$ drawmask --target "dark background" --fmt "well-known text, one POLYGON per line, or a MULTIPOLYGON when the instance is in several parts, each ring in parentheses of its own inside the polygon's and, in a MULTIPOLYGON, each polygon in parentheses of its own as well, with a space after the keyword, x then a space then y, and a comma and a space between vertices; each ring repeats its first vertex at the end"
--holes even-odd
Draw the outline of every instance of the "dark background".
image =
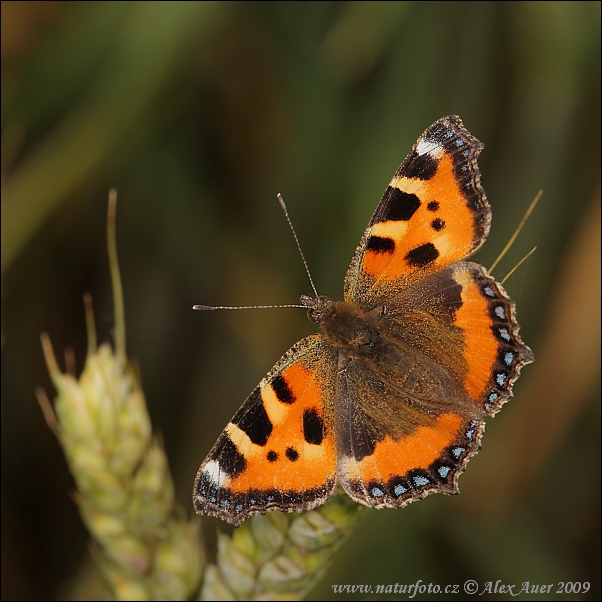
MULTIPOLYGON (((99 340, 110 339, 113 315, 106 249, 106 205, 109 186, 118 188, 117 236, 125 299, 129 355, 138 361, 154 429, 162 434, 181 504, 191 512, 191 489, 196 469, 229 419, 283 351, 313 328, 302 311, 290 309, 203 313, 191 312, 192 304, 290 304, 311 290, 275 195, 283 193, 320 293, 339 299, 349 260, 389 179, 421 132, 440 116, 456 113, 486 146, 479 163, 493 212, 492 234, 475 260, 491 266, 540 187, 545 193, 522 234, 494 274, 500 279, 533 247, 538 249, 505 285, 517 303, 522 337, 534 350, 538 362, 524 369, 512 402, 488 425, 483 450, 469 465, 458 497, 434 496, 400 511, 373 511, 346 542, 312 597, 336 599, 331 584, 461 583, 465 580, 541 584, 590 581, 588 600, 600 597, 600 6, 599 2, 369 2, 120 3, 2 2, 2 599, 91 597, 87 584, 90 561, 86 533, 71 497, 73 483, 57 441, 45 424, 33 390, 40 384, 52 395, 38 334, 47 330, 57 351, 72 347, 80 371, 86 353, 83 292, 93 295, 99 340)), ((206 518, 203 524, 211 545, 218 521, 206 518)))

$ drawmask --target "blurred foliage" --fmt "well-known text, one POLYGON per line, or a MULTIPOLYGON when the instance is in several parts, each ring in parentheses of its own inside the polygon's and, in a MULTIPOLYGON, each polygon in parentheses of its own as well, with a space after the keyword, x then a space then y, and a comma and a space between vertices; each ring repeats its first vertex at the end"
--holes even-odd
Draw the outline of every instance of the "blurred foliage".
MULTIPOLYGON (((539 249, 505 285, 517 304, 522 336, 538 357, 515 386, 516 397, 488 427, 482 452, 469 464, 458 497, 434 496, 400 511, 373 511, 341 549, 328 573, 310 596, 334 599, 332 584, 461 583, 465 580, 544 583, 590 581, 589 599, 600 598, 600 6, 599 2, 364 2, 124 3, 2 2, 2 32, 2 595, 4 599, 92 598, 99 595, 90 578, 87 535, 68 493, 74 488, 58 444, 46 426, 32 391, 38 384, 52 390, 39 345, 39 332, 47 330, 57 350, 74 343, 73 357, 85 358, 86 332, 80 299, 86 290, 94 296, 100 339, 108 339, 114 322, 104 236, 107 190, 116 185, 120 199, 118 235, 128 330, 128 349, 138 360, 153 426, 161 431, 174 480, 176 500, 188 509, 195 471, 222 428, 263 375, 292 343, 312 329, 302 312, 291 310, 195 314, 191 304, 291 303, 308 290, 307 279, 275 197, 283 193, 320 293, 340 299, 346 267, 382 191, 417 136, 435 119, 455 112, 486 146, 479 163, 493 211, 492 233, 476 260, 490 266, 539 188, 544 198, 495 276, 501 277, 535 245, 539 249)), ((205 535, 217 555, 216 531, 229 530, 216 519, 203 520, 205 535)))

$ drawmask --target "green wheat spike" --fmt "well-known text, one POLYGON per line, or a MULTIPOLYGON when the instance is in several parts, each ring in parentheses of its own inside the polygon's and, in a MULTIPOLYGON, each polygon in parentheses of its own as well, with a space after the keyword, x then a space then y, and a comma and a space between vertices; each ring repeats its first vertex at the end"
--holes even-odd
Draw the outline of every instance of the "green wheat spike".
POLYGON ((338 491, 320 508, 303 514, 274 512, 249 519, 230 536, 219 535, 216 564, 207 566, 199 532, 200 521, 196 518, 190 520, 174 500, 174 488, 165 453, 160 440, 153 434, 143 391, 125 352, 125 322, 115 242, 115 195, 113 191, 110 196, 108 233, 110 262, 117 320, 114 348, 107 343, 97 346, 90 296, 85 297, 88 351, 84 369, 79 377, 60 370, 47 334, 41 336, 43 352, 57 394, 52 405, 41 388, 36 392, 46 420, 59 439, 77 487, 74 497, 83 520, 93 538, 91 552, 112 595, 118 600, 191 599, 200 593, 201 600, 283 600, 302 599, 322 576, 335 551, 366 510, 338 491))

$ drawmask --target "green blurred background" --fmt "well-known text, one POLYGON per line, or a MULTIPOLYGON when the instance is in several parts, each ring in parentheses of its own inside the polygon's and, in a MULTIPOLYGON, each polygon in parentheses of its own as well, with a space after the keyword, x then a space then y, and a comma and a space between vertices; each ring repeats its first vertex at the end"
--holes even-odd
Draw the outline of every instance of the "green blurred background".
MULTIPOLYGON (((117 238, 124 286, 129 354, 138 361, 154 429, 162 434, 181 503, 190 512, 194 473, 227 421, 280 355, 313 327, 300 310, 194 313, 192 304, 294 304, 301 293, 311 292, 292 238, 275 198, 283 193, 320 293, 340 299, 347 265, 382 192, 417 136, 437 118, 455 112, 486 146, 479 162, 493 212, 492 234, 476 260, 491 266, 540 187, 545 194, 519 239, 494 274, 500 278, 534 246, 539 248, 505 285, 517 304, 522 336, 538 357, 515 386, 515 398, 487 428, 482 452, 470 462, 458 497, 434 496, 400 511, 373 511, 343 546, 312 598, 343 599, 333 594, 331 584, 460 583, 467 579, 511 583, 591 582, 586 596, 549 594, 548 599, 600 599, 600 2, 332 2, 154 3, 2 2, 2 599, 89 598, 90 555, 87 536, 72 499, 73 483, 57 441, 45 424, 33 390, 38 384, 54 394, 42 356, 38 333, 47 330, 59 355, 70 347, 81 371, 86 347, 82 293, 92 293, 100 341, 110 338, 113 317, 106 249, 106 211, 109 186, 118 188, 117 238)), ((225 524, 206 518, 203 525, 210 547, 225 524)))

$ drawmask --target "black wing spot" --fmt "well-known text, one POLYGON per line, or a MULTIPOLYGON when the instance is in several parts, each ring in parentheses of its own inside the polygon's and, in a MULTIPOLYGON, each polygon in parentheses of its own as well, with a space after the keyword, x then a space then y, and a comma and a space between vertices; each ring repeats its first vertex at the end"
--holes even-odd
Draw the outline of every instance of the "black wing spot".
POLYGON ((282 403, 291 404, 296 400, 294 395, 283 376, 279 375, 272 381, 271 385, 277 397, 282 403))
POLYGON ((288 447, 286 451, 286 456, 289 460, 293 462, 297 460, 299 457, 299 453, 292 447, 288 447))
POLYGON ((434 212, 438 210, 440 205, 438 201, 430 201, 427 205, 427 209, 432 212, 434 212))
POLYGON ((439 257, 439 253, 435 246, 431 243, 425 243, 413 249, 406 254, 405 259, 410 266, 421 268, 419 267, 424 267, 433 262, 439 257))
POLYGON ((385 194, 388 198, 382 217, 379 221, 406 221, 410 220, 421 205, 419 198, 414 194, 407 193, 395 188, 389 186, 385 194))
POLYGON ((278 453, 272 450, 271 450, 267 453, 266 457, 268 461, 272 463, 276 461, 278 458, 278 453))
POLYGON ((214 459, 218 462, 220 469, 233 478, 239 475, 245 470, 247 463, 243 455, 238 450, 236 446, 229 437, 227 434, 212 456, 212 459, 214 459))
POLYGON ((414 178, 422 180, 430 180, 436 174, 439 161, 427 153, 420 155, 414 150, 404 163, 399 171, 399 175, 410 178, 414 178))
POLYGON ((250 396, 247 401, 231 421, 243 431, 244 431, 253 443, 260 446, 266 445, 272 431, 273 426, 265 410, 261 396, 260 388, 258 386, 250 396), (247 404, 251 406, 246 410, 247 404))
POLYGON ((395 243, 393 239, 386 237, 381 237, 373 235, 368 240, 366 249, 372 251, 376 253, 393 253, 395 249, 395 243))
POLYGON ((324 436, 324 423, 322 418, 316 409, 306 409, 303 414, 303 432, 305 441, 311 444, 318 445, 322 443, 324 436))
POLYGON ((438 218, 431 222, 431 226, 434 230, 438 232, 442 230, 445 226, 446 225, 444 221, 438 218))

